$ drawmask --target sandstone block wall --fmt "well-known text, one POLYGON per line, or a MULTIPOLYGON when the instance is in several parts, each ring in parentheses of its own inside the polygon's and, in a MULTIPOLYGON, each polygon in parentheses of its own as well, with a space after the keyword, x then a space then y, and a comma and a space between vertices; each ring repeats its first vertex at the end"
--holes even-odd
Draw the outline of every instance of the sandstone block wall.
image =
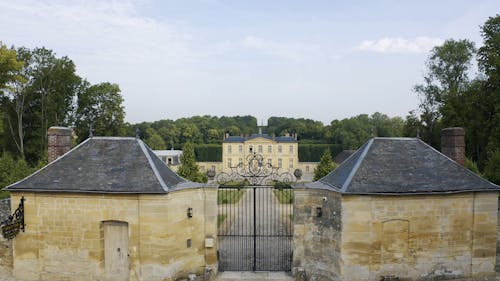
POLYGON ((484 276, 494 274, 498 198, 496 193, 465 193, 467 194, 416 196, 342 196, 342 221, 343 225, 341 255, 342 262, 341 273, 349 278, 343 280, 379 280, 383 276, 393 276, 415 280, 429 280, 456 277, 484 276))
POLYGON ((341 234, 341 199, 340 194, 325 190, 299 189, 294 189, 294 216, 293 220, 294 228, 294 244, 293 267, 296 271, 299 267, 304 268, 307 280, 341 280, 340 270, 342 261, 340 256, 341 234), (318 217, 318 208, 321 208, 322 215, 318 217))
POLYGON ((205 239, 210 236, 216 240, 216 188, 200 188, 175 191, 165 195, 109 195, 28 193, 22 194, 12 193, 13 202, 17 202, 23 194, 25 198, 25 215, 26 231, 14 239, 14 276, 24 280, 106 280, 104 264, 104 241, 102 227, 102 221, 114 220, 127 222, 129 229, 130 280, 175 280, 193 273, 202 277, 207 266, 217 271, 216 247, 205 248, 205 239), (187 207, 194 209, 192 218, 187 217, 187 207))

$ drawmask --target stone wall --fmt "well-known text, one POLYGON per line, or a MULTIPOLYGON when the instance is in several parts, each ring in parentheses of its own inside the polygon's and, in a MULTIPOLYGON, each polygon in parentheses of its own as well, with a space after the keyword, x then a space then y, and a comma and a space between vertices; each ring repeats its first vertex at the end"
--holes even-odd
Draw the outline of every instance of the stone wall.
MULTIPOLYGON (((4 266, 10 268, 12 267, 12 242, 13 241, 4 239, 2 235, 0 235, 0 266, 4 266)), ((10 198, 5 198, 7 199, 0 199, 0 222, 5 220, 10 214, 11 213, 10 206, 10 198)))
POLYGON ((495 248, 496 238, 498 193, 465 193, 452 195, 404 196, 342 196, 342 218, 343 226, 341 254, 342 266, 341 271, 343 276, 349 276, 349 280, 380 280, 382 276, 408 278, 415 280, 431 280, 456 277, 458 278, 494 275, 496 253, 495 248))
MULTIPOLYGON (((217 194, 215 188, 199 188, 174 191, 165 195, 128 195, 23 193, 25 200, 25 215, 26 231, 14 239, 14 276, 24 280, 105 280, 104 249, 104 241, 102 227, 103 221, 122 221, 128 223, 129 239, 130 280, 176 280, 180 278, 187 278, 188 274, 193 273, 203 277, 207 268, 215 272, 217 268, 216 239, 216 229, 217 213, 216 200, 217 194), (192 208, 193 216, 188 219, 187 208, 192 208)), ((12 193, 13 202, 17 202, 22 194, 12 193)))
POLYGON ((9 216, 11 212, 10 207, 10 198, 6 198, 4 199, 0 199, 0 222, 4 220, 9 216))
POLYGON ((296 274, 300 275, 299 270, 304 270, 306 279, 309 280, 341 280, 340 271, 341 261, 340 256, 341 234, 341 199, 340 194, 325 190, 301 189, 294 189, 294 244, 293 267, 296 274), (322 216, 317 216, 320 209, 322 216))

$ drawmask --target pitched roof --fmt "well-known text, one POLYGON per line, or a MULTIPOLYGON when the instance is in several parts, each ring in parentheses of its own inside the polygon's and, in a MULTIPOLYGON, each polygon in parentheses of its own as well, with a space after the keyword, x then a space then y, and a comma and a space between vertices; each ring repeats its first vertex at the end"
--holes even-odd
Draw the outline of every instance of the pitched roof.
POLYGON ((324 188, 333 189, 345 194, 385 194, 389 195, 410 194, 445 193, 452 193, 474 191, 499 191, 500 187, 478 176, 441 153, 419 139, 411 138, 373 138, 366 143, 357 151, 342 163, 339 167, 317 182, 305 185, 312 188, 324 188))
POLYGON ((230 136, 226 138, 223 142, 227 142, 242 143, 248 140, 254 139, 257 138, 262 138, 270 140, 273 140, 279 143, 282 142, 297 142, 297 141, 294 137, 286 136, 273 137, 267 134, 253 134, 247 137, 237 136, 230 136))
POLYGON ((201 185, 190 182, 179 176, 169 169, 140 139, 132 138, 102 137, 93 137, 85 141, 64 155, 28 177, 7 187, 6 190, 15 191, 60 192, 107 193, 144 193, 159 194, 166 193, 171 190, 183 188, 187 185, 191 187, 196 187, 201 185))
POLYGON ((333 158, 333 161, 338 164, 341 164, 343 162, 350 156, 356 152, 356 150, 343 150, 333 158))

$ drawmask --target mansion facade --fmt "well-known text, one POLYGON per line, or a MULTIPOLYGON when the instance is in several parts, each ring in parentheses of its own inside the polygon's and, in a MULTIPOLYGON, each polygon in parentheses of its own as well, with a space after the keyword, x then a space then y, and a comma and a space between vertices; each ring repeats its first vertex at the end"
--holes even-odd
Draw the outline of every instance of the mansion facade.
MULTIPOLYGON (((210 170, 214 170, 216 175, 223 173, 229 173, 231 170, 239 165, 247 165, 248 157, 254 154, 258 154, 263 157, 264 165, 266 165, 278 168, 281 173, 287 172, 293 175, 296 169, 302 171, 302 176, 300 180, 308 182, 313 180, 314 174, 314 170, 318 163, 316 162, 299 162, 297 135, 293 135, 277 136, 264 134, 260 130, 259 133, 246 136, 232 136, 226 134, 222 143, 222 162, 197 162, 201 171, 205 173, 210 170)), ((173 163, 165 161, 169 167, 176 171, 180 163, 173 163)), ((163 161, 162 155, 165 151, 154 151, 163 161)))

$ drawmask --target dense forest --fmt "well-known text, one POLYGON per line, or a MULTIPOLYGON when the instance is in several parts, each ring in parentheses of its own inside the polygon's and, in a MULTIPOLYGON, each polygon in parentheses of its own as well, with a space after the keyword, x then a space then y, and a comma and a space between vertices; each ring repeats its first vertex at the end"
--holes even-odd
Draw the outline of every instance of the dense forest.
MULTIPOLYGON (((257 118, 250 116, 196 116, 174 120, 169 119, 135 124, 126 123, 122 96, 118 85, 108 82, 93 84, 76 74, 76 66, 70 58, 64 56, 60 57, 51 50, 43 48, 8 47, 0 42, 0 147, 0 188, 28 174, 46 163, 47 128, 54 125, 74 127, 76 144, 85 140, 91 130, 93 135, 120 136, 138 136, 154 149, 182 148, 185 143, 193 143, 197 160, 220 160, 221 143, 225 134, 236 135, 247 135, 258 132, 257 118)), ((445 127, 458 126, 464 127, 466 131, 468 166, 494 182, 500 183, 500 15, 486 20, 480 31, 484 43, 478 49, 473 42, 466 39, 450 39, 432 49, 425 64, 426 70, 420 84, 414 86, 413 90, 420 99, 420 104, 405 117, 390 117, 382 113, 362 114, 324 124, 318 121, 301 118, 271 117, 263 129, 264 133, 279 135, 297 134, 299 142, 299 157, 301 161, 318 161, 325 150, 329 148, 333 155, 344 149, 356 149, 373 136, 394 136, 419 137, 439 150, 440 130, 445 127), (470 73, 476 63, 479 71, 475 76, 470 73)))

